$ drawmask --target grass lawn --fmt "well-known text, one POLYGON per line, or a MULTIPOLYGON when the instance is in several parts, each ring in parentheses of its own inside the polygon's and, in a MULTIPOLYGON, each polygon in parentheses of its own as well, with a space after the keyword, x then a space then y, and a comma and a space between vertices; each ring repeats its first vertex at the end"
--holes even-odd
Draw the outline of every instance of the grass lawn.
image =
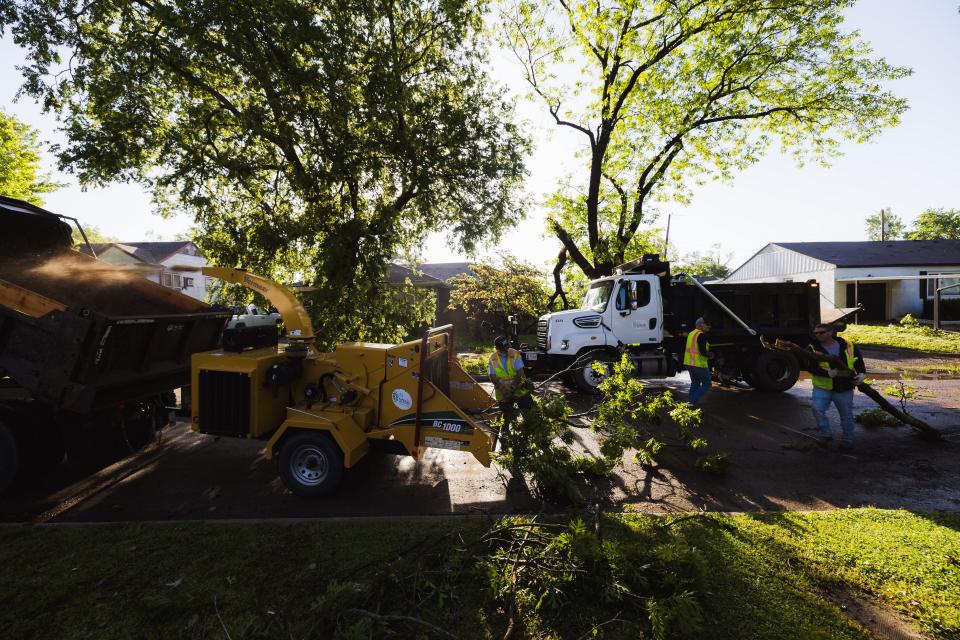
POLYGON ((845 331, 841 333, 841 337, 850 338, 855 344, 893 347, 931 352, 960 353, 960 332, 942 330, 936 331, 929 327, 908 327, 896 325, 879 326, 850 324, 845 331))
MULTIPOLYGON (((188 523, 0 528, 0 624, 4 638, 351 638, 356 637, 503 638, 511 609, 502 589, 505 566, 489 561, 506 548, 477 545, 494 521, 452 519, 386 520, 288 524, 218 524, 188 523)), ((666 637, 733 638, 868 638, 868 634, 825 597, 843 586, 877 595, 888 607, 910 615, 924 632, 939 638, 960 638, 960 516, 862 509, 818 513, 696 517, 606 516, 580 526, 579 534, 544 538, 554 555, 520 565, 514 584, 524 584, 522 571, 543 571, 549 586, 537 600, 532 591, 513 587, 518 626, 513 638, 646 638, 629 625, 631 614, 664 623, 666 637), (610 598, 624 588, 577 590, 589 576, 596 585, 600 557, 628 559, 631 553, 647 554, 648 564, 605 569, 654 595, 669 592, 671 585, 692 584, 691 594, 639 600, 610 598), (562 572, 555 558, 580 558, 562 572), (652 573, 650 566, 672 570, 652 573)))

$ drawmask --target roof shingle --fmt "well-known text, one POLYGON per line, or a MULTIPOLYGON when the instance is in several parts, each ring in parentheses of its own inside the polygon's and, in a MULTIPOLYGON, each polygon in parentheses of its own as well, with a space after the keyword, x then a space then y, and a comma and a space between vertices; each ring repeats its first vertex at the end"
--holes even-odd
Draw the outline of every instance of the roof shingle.
POLYGON ((823 242, 776 242, 771 244, 841 267, 868 267, 924 265, 960 265, 960 240, 897 240, 895 241, 823 242))

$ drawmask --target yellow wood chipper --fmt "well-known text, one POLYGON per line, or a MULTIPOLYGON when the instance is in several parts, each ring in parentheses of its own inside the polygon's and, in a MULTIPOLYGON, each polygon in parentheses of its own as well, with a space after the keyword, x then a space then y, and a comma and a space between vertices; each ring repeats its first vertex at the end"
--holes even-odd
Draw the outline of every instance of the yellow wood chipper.
POLYGON ((287 344, 246 345, 243 340, 233 340, 234 350, 219 349, 192 355, 192 428, 199 433, 266 440, 266 458, 276 460, 283 484, 295 494, 310 498, 328 493, 340 482, 344 468, 352 467, 376 445, 418 457, 426 447, 468 452, 486 467, 495 442, 482 423, 490 423, 486 412, 496 405, 495 399, 461 368, 452 353, 452 326, 428 330, 421 339, 400 344, 342 343, 331 353, 319 353, 314 347, 314 335, 308 314, 291 291, 264 278, 236 269, 207 267, 204 274, 251 288, 268 298, 279 311, 287 330, 287 344))

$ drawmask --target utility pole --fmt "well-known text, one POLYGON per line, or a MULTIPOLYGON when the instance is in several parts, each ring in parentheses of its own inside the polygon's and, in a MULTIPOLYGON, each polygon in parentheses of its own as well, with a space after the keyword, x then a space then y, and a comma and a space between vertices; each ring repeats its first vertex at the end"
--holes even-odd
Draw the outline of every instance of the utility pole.
POLYGON ((885 237, 886 233, 885 214, 885 209, 882 208, 880 212, 881 242, 885 242, 886 238, 885 237))
POLYGON ((669 243, 670 224, 672 216, 672 214, 668 214, 668 222, 666 230, 666 234, 663 253, 663 260, 666 261, 667 259, 667 255, 669 243))

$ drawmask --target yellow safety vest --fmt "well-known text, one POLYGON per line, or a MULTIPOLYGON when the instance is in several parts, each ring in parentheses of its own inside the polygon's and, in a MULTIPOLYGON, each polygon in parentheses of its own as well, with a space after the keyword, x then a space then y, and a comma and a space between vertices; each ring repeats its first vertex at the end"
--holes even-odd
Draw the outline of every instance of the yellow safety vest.
MULTIPOLYGON (((507 355, 507 368, 503 366, 498 352, 494 351, 489 360, 492 367, 497 378, 501 380, 510 380, 518 376, 515 366, 519 356, 518 352, 510 348, 507 355)), ((497 401, 503 400, 503 391, 496 387, 495 392, 497 401)), ((512 395, 517 396, 526 395, 527 391, 518 391, 512 395)))
MULTIPOLYGON (((697 368, 709 368, 709 359, 699 352, 698 339, 703 332, 697 328, 688 334, 683 362, 687 366, 697 368)), ((709 351, 709 342, 707 342, 706 347, 709 351)))
MULTIPOLYGON (((816 387, 829 391, 833 391, 833 379, 828 376, 811 375, 812 384, 816 387)), ((854 344, 847 340, 846 345, 845 353, 848 368, 852 371, 857 360, 854 354, 854 344)), ((821 362, 820 365, 825 371, 830 369, 829 363, 821 362)))

